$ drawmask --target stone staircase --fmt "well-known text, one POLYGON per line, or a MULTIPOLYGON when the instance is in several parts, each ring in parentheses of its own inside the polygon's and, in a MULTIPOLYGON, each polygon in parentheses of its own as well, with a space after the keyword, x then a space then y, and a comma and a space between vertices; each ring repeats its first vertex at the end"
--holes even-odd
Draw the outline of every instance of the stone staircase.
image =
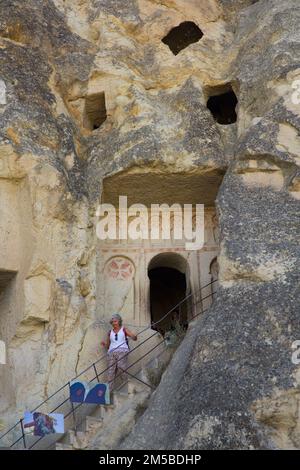
MULTIPOLYGON (((144 412, 147 407, 149 398, 154 389, 142 383, 135 379, 129 378, 127 384, 120 389, 112 392, 112 404, 108 405, 98 405, 90 415, 85 417, 76 431, 73 429, 68 430, 55 446, 56 450, 73 450, 86 449, 109 450, 115 449, 125 437, 129 434, 140 415, 144 412)), ((155 358, 148 366, 143 368, 137 377, 149 384, 153 385, 157 385, 165 366, 166 358, 163 362, 155 358)))

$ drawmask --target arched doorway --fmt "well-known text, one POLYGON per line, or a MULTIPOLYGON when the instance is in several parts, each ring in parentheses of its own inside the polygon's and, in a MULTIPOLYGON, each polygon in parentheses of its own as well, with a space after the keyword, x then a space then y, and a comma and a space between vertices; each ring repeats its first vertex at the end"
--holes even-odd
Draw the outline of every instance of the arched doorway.
POLYGON ((148 271, 148 276, 150 280, 150 307, 151 323, 154 323, 153 329, 160 331, 164 335, 166 331, 173 329, 179 326, 186 329, 188 317, 188 301, 180 303, 187 295, 189 291, 189 287, 188 266, 186 260, 181 256, 175 253, 161 253, 153 258, 149 264, 148 271), (173 310, 173 312, 169 314, 164 319, 164 315, 173 310))

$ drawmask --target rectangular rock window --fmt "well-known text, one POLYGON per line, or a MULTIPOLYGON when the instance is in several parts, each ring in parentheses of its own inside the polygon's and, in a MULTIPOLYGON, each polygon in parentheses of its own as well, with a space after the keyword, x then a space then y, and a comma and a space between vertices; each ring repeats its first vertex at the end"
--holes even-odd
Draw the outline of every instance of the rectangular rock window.
POLYGON ((238 100, 230 84, 226 84, 222 86, 210 87, 208 100, 207 101, 207 107, 210 111, 213 116, 215 121, 219 124, 224 125, 235 123, 237 119, 236 107, 238 103, 238 100))
POLYGON ((176 55, 182 50, 189 46, 191 44, 198 42, 202 38, 203 34, 199 27, 193 22, 189 21, 185 21, 170 30, 169 33, 161 40, 164 44, 168 45, 173 54, 176 55))
POLYGON ((15 271, 11 271, 3 270, 0 269, 0 297, 3 292, 4 292, 5 288, 9 285, 10 282, 16 274, 16 272, 15 271))
POLYGON ((85 101, 83 124, 84 127, 92 131, 98 129, 103 123, 106 120, 107 116, 105 100, 105 95, 104 91, 99 93, 96 93, 86 96, 85 101))
POLYGON ((17 273, 15 271, 5 270, 0 268, 0 340, 6 340, 8 337, 8 331, 10 327, 11 320, 11 316, 14 311, 16 307, 15 300, 15 285, 14 280, 17 273))

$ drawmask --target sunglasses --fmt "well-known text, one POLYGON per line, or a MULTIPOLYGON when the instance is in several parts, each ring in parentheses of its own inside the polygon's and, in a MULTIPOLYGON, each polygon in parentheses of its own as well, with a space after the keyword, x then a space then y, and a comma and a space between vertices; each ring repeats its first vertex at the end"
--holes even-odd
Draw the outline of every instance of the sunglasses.
POLYGON ((117 342, 118 338, 118 333, 115 333, 115 339, 117 342))

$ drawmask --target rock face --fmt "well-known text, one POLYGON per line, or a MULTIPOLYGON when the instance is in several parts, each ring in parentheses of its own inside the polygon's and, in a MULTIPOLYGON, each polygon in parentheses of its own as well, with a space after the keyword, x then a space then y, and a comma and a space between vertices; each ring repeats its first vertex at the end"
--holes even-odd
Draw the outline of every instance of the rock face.
POLYGON ((109 187, 110 178, 125 175, 133 193, 140 191, 172 199, 179 191, 172 186, 173 177, 183 178, 179 198, 184 204, 186 192, 197 193, 196 175, 210 206, 216 194, 220 236, 219 273, 220 287, 213 306, 189 330, 146 410, 122 448, 300 448, 300 418, 299 367, 292 362, 292 342, 300 338, 299 294, 300 104, 299 88, 300 70, 299 23, 300 9, 298 0, 238 0, 164 0, 29 0, 22 5, 16 0, 2 0, 0 10, 0 336, 6 342, 8 363, 0 369, 1 389, 0 412, 6 426, 99 356, 99 338, 106 330, 102 323, 95 325, 101 316, 98 272, 99 256, 96 232, 96 210, 103 188, 109 187), (237 121, 207 109, 208 97, 229 93, 237 96, 237 121), (198 40, 188 41, 190 30, 184 28, 169 38, 171 29, 192 21, 201 31, 198 40), (145 175, 141 191, 136 176, 145 175))

